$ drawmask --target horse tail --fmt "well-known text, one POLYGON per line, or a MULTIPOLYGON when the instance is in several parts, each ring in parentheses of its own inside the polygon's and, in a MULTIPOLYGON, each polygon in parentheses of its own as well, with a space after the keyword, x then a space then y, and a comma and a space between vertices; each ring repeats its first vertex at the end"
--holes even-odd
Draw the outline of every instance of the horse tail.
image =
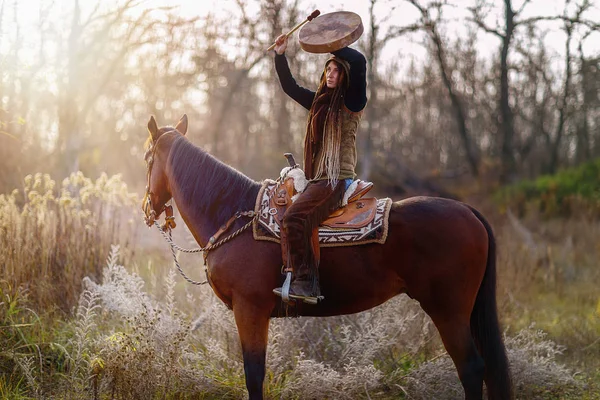
POLYGON ((471 332, 479 352, 484 359, 485 367, 484 381, 487 387, 489 400, 507 400, 513 398, 512 385, 508 360, 500 329, 497 310, 496 293, 496 245, 494 235, 491 227, 484 217, 476 210, 470 207, 471 210, 484 226, 488 235, 488 256, 486 268, 476 299, 470 320, 471 332))

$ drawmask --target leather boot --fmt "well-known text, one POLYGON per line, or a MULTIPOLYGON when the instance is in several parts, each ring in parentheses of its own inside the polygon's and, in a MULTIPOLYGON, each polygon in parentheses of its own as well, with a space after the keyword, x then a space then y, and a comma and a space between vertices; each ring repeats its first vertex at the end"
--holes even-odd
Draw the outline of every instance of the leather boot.
MULTIPOLYGON (((290 285, 289 298, 301 300, 315 305, 321 297, 318 281, 319 248, 318 239, 318 227, 340 204, 345 188, 344 181, 339 181, 335 189, 331 188, 326 180, 309 182, 306 188, 287 209, 283 216, 282 233, 282 245, 286 277, 285 288, 290 285), (293 281, 289 283, 292 276, 289 272, 293 272, 293 281)), ((282 296, 282 288, 273 289, 277 295, 282 296)))
MULTIPOLYGON (((291 299, 300 300, 310 304, 316 304, 324 298, 320 293, 320 289, 318 281, 318 268, 320 251, 319 244, 318 229, 315 229, 312 234, 311 241, 311 245, 314 257, 313 262, 314 268, 310 265, 302 264, 293 270, 293 279, 290 285, 289 296, 291 299)), ((286 249, 286 254, 289 249, 287 245, 283 244, 288 238, 282 229, 282 249, 286 249)), ((273 290, 276 295, 282 297, 282 286, 273 290)), ((293 258, 293 254, 283 258, 287 260, 286 264, 289 265, 289 261, 293 258)), ((291 268, 286 268, 284 263, 284 272, 288 272, 291 268)))

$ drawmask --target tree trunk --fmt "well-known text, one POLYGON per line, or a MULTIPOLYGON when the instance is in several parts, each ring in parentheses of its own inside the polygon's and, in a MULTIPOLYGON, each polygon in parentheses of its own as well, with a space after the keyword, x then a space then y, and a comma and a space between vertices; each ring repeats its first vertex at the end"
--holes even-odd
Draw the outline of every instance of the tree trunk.
POLYGON ((550 157, 548 171, 551 174, 555 173, 558 166, 560 146, 562 142, 562 138, 564 134, 564 128, 567 116, 568 100, 570 93, 571 69, 571 58, 570 45, 572 37, 572 27, 569 22, 566 22, 567 39, 565 45, 565 78, 563 92, 560 102, 559 109, 559 119, 556 130, 555 139, 550 150, 550 157))
POLYGON ((459 98, 455 92, 454 87, 448 75, 445 54, 441 38, 436 28, 435 24, 431 23, 429 31, 430 36, 436 48, 436 55, 443 81, 449 95, 456 120, 459 130, 459 135, 464 148, 471 172, 474 176, 478 176, 478 161, 475 152, 475 147, 471 139, 468 131, 464 109, 463 105, 459 98))
POLYGON ((514 12, 511 5, 511 0, 505 0, 505 17, 506 29, 503 38, 501 54, 500 105, 500 112, 502 120, 502 136, 501 159, 502 167, 500 179, 502 183, 509 183, 514 181, 516 177, 516 163, 514 153, 514 136, 515 136, 512 110, 509 101, 508 57, 509 51, 514 30, 514 12))
POLYGON ((577 142, 576 143, 576 163, 580 163, 591 159, 591 155, 589 131, 589 124, 588 120, 589 116, 589 103, 587 94, 588 88, 586 84, 588 81, 588 63, 584 56, 583 52, 582 43, 580 42, 578 47, 579 55, 580 73, 581 85, 580 89, 583 97, 576 127, 577 142))
POLYGON ((81 142, 79 137, 78 126, 79 121, 78 114, 77 94, 79 67, 78 63, 79 57, 79 39, 81 35, 82 28, 80 24, 81 8, 80 10, 79 0, 74 0, 74 5, 73 14, 67 49, 67 74, 61 90, 60 95, 58 114, 59 121, 58 144, 59 164, 58 169, 62 176, 68 176, 70 173, 75 172, 79 169, 78 162, 78 155, 81 142))
POLYGON ((368 96, 368 105, 365 111, 365 118, 367 125, 367 130, 361 141, 362 145, 360 150, 361 170, 361 178, 365 180, 369 180, 373 170, 373 145, 372 141, 373 137, 374 127, 378 117, 378 113, 377 88, 378 90, 377 78, 375 69, 377 65, 378 52, 377 45, 377 39, 379 27, 375 22, 374 7, 377 0, 371 0, 369 11, 370 17, 370 34, 368 40, 368 45, 366 54, 367 64, 368 96))

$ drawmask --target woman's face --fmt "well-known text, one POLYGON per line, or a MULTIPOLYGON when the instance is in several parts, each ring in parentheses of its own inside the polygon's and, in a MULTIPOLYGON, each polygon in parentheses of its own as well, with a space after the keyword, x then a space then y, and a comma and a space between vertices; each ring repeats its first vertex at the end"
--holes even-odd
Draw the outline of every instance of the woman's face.
POLYGON ((326 83, 328 88, 332 89, 336 88, 339 83, 340 73, 340 66, 334 61, 332 61, 327 64, 326 69, 326 83))

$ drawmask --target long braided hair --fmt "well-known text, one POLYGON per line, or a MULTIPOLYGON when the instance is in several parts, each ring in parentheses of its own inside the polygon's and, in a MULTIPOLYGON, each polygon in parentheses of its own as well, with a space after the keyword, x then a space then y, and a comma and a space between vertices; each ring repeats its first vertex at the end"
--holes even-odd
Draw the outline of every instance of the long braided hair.
POLYGON ((312 105, 309 113, 305 143, 305 169, 309 178, 315 179, 326 177, 333 189, 337 184, 340 172, 340 154, 342 126, 341 114, 344 101, 344 95, 348 86, 349 65, 346 61, 336 57, 332 57, 327 61, 312 105), (338 85, 333 89, 328 88, 326 82, 326 67, 331 62, 335 62, 339 69, 339 76, 338 85), (321 115, 326 111, 324 120, 321 115), (314 159, 320 154, 319 159, 314 159))

